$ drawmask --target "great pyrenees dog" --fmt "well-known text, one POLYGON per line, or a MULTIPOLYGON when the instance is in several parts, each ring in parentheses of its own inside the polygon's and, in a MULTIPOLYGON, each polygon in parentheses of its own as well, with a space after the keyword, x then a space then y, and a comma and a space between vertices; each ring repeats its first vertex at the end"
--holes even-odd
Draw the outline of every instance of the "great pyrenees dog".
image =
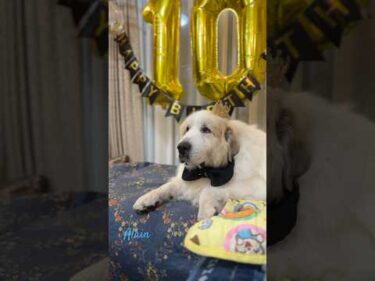
POLYGON ((282 200, 287 192, 293 188, 293 183, 298 182, 300 197, 298 205, 297 223, 286 239, 268 248, 267 280, 317 280, 324 281, 375 280, 375 221, 374 217, 375 189, 375 123, 351 111, 348 107, 335 105, 309 93, 297 93, 293 94, 269 89, 267 114, 268 158, 268 177, 269 181, 267 197, 270 204, 282 200))
POLYGON ((223 112, 223 105, 217 104, 213 111, 202 110, 189 115, 182 124, 180 129, 182 137, 177 147, 179 154, 180 163, 176 176, 160 187, 140 197, 132 207, 138 211, 144 211, 157 206, 168 200, 186 200, 199 207, 198 214, 198 220, 208 218, 220 212, 228 199, 247 199, 266 200, 266 134, 254 126, 235 120, 229 120, 223 112))

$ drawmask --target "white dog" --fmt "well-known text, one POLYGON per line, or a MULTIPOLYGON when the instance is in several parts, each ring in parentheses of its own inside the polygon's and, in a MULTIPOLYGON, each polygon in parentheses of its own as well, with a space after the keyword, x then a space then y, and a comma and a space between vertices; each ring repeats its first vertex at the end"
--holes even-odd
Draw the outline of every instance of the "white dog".
POLYGON ((191 114, 181 125, 182 138, 178 145, 179 157, 182 164, 178 167, 177 175, 164 185, 140 197, 135 203, 133 208, 138 211, 143 211, 156 206, 168 200, 186 200, 199 207, 198 218, 199 220, 211 217, 221 210, 228 199, 251 199, 266 200, 266 134, 254 126, 250 126, 242 122, 221 117, 212 112, 204 110, 191 114))
POLYGON ((286 190, 292 188, 291 184, 298 178, 300 194, 297 221, 294 228, 286 239, 268 249, 268 280, 318 280, 323 281, 348 280, 374 280, 375 276, 374 258, 375 254, 375 226, 374 213, 375 191, 375 124, 367 119, 341 106, 333 105, 316 96, 305 93, 290 94, 283 92, 270 92, 268 100, 268 164, 269 171, 268 200, 272 202, 282 199, 286 190))

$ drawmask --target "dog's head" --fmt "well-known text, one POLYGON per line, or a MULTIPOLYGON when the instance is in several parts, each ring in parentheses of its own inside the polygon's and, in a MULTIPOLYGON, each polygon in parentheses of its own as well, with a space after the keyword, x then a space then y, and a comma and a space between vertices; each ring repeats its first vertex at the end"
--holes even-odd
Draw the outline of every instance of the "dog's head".
POLYGON ((239 149, 235 134, 229 123, 228 119, 219 116, 207 110, 203 110, 191 114, 182 124, 180 130, 182 136, 177 146, 180 162, 185 163, 188 168, 198 167, 203 164, 207 166, 216 167, 225 166, 233 157, 237 153, 239 149))

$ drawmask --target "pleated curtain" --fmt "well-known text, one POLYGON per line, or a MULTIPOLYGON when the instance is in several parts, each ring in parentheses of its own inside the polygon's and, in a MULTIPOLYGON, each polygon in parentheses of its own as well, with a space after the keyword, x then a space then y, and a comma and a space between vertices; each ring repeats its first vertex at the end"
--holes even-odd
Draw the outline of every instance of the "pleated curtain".
MULTIPOLYGON (((127 156, 133 161, 142 161, 144 157, 143 120, 143 109, 142 100, 137 87, 131 83, 128 72, 124 68, 124 62, 122 57, 118 51, 118 46, 114 39, 113 35, 109 33, 109 155, 110 159, 127 156)), ((141 54, 140 43, 140 29, 138 23, 138 10, 136 1, 118 0, 116 4, 121 8, 122 16, 126 30, 131 40, 134 51, 139 59, 141 54)))

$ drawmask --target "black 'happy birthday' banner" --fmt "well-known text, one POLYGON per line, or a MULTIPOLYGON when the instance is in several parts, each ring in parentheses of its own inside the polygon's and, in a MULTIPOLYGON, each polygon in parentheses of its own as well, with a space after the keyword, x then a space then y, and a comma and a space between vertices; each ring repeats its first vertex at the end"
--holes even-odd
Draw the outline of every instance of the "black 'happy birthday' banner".
MULTIPOLYGON (((150 104, 154 104, 158 97, 162 96, 169 101, 167 107, 165 116, 173 116, 177 122, 185 115, 187 116, 193 112, 204 109, 211 110, 216 102, 212 102, 204 105, 186 105, 172 98, 157 86, 143 71, 140 66, 140 64, 133 51, 128 37, 126 33, 122 31, 115 39, 119 46, 119 53, 124 57, 125 67, 129 73, 131 81, 139 87, 139 91, 142 93, 142 97, 147 98, 150 104)), ((239 82, 239 84, 221 99, 222 103, 228 107, 230 116, 232 114, 235 107, 245 107, 243 100, 243 98, 250 100, 252 100, 254 92, 260 89, 260 84, 250 72, 239 82)))
POLYGON ((289 82, 292 80, 298 65, 300 61, 323 60, 322 48, 322 44, 329 42, 339 48, 343 32, 352 23, 361 19, 361 14, 359 4, 354 0, 315 0, 294 22, 273 38, 268 40, 268 44, 271 56, 277 57, 281 57, 288 65, 285 75, 289 82), (321 35, 316 38, 316 35, 312 36, 312 30, 321 35))

